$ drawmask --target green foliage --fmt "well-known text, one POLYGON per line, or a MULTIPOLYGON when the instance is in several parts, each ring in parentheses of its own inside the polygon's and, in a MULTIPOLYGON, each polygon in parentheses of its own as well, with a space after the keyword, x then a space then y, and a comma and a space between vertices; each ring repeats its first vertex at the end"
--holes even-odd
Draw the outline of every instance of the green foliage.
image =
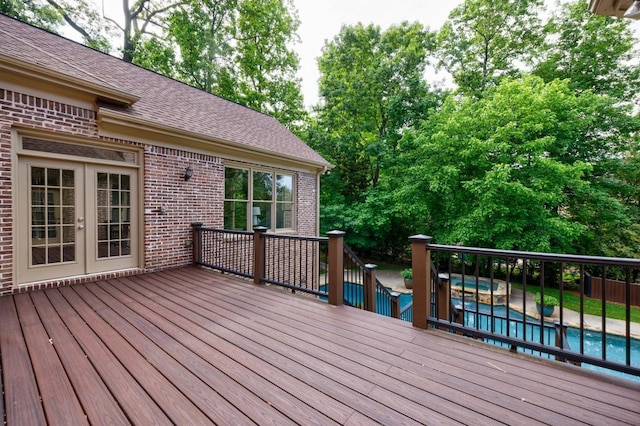
POLYGON ((569 87, 577 91, 590 90, 598 94, 606 94, 623 102, 631 100, 638 92, 640 80, 640 69, 632 60, 638 57, 638 52, 633 45, 637 44, 632 31, 632 21, 625 19, 613 19, 593 14, 589 11, 587 1, 577 0, 563 5, 548 23, 545 30, 548 40, 548 47, 538 61, 534 73, 549 81, 556 79, 570 79, 569 87))
POLYGON ((390 27, 385 33, 377 26, 359 24, 353 27, 345 26, 335 38, 326 44, 319 60, 321 102, 317 109, 316 133, 319 137, 311 139, 311 144, 336 165, 335 173, 343 180, 343 194, 348 201, 362 201, 367 189, 377 186, 381 176, 381 171, 395 152, 403 130, 417 123, 419 119, 426 116, 427 108, 434 105, 423 77, 426 63, 426 53, 430 48, 433 38, 420 24, 404 23, 390 27))
POLYGON ((518 75, 518 65, 530 63, 542 44, 542 34, 538 13, 543 0, 466 0, 451 12, 447 21, 438 33, 438 50, 439 64, 445 68, 452 74, 460 92, 479 97, 489 88, 498 84, 503 77, 518 75))
POLYGON ((413 278, 413 272, 411 268, 408 268, 401 271, 401 276, 406 280, 412 280, 413 278))
POLYGON ((347 233, 347 242, 364 253, 380 258, 400 256, 406 245, 406 232, 415 227, 416 221, 398 202, 395 193, 396 185, 403 183, 399 175, 405 165, 398 165, 399 143, 403 133, 428 115, 430 110, 437 105, 438 97, 430 91, 423 77, 426 64, 426 55, 433 47, 434 36, 417 23, 404 23, 390 27, 386 32, 373 25, 344 26, 335 38, 326 44, 319 60, 321 102, 316 108, 317 116, 308 129, 308 142, 337 167, 322 179, 321 215, 323 227, 344 229, 347 233))
POLYGON ((85 44, 95 49, 107 52, 111 49, 109 39, 111 26, 100 16, 94 4, 84 0, 0 0, 0 12, 49 31, 58 32, 64 24, 68 25, 81 35, 85 44))
MULTIPOLYGON (((545 294, 544 297, 544 303, 543 303, 545 307, 554 307, 560 304, 557 298, 553 296, 545 294)), ((535 293, 534 296, 534 303, 538 304, 540 305, 542 301, 542 297, 541 297, 540 293, 535 293)))
POLYGON ((52 6, 47 4, 45 0, 0 0, 0 13, 20 20, 50 31, 55 31, 63 22, 61 14, 52 6))
POLYGON ((63 24, 75 29, 90 46, 107 51, 114 32, 122 35, 124 59, 269 114, 298 132, 304 119, 304 139, 336 167, 321 178, 321 232, 336 228, 347 232, 346 241, 363 254, 379 258, 405 256, 408 235, 420 233, 432 234, 437 242, 514 249, 628 257, 640 257, 640 123, 637 104, 640 91, 640 69, 637 65, 638 41, 631 30, 630 21, 596 16, 589 12, 584 1, 563 2, 543 26, 542 0, 466 0, 453 11, 437 35, 417 23, 401 23, 383 31, 375 25, 346 26, 324 46, 319 60, 321 100, 310 119, 304 112, 297 73, 299 63, 292 47, 297 40, 298 17, 291 0, 142 0, 123 2, 124 20, 118 23, 102 17, 89 0, 0 0, 0 12, 57 32, 63 24), (434 59, 451 73, 458 88, 456 96, 431 90, 424 78, 427 63, 434 59))
POLYGON ((552 251, 570 253, 583 243, 595 244, 595 237, 589 234, 590 229, 608 229, 623 228, 629 223, 620 204, 610 193, 603 192, 595 177, 603 162, 622 153, 611 135, 619 132, 605 120, 600 120, 600 110, 609 108, 609 114, 615 113, 608 98, 596 96, 590 92, 578 93, 571 90, 567 80, 544 83, 541 79, 529 76, 521 80, 506 80, 494 89, 488 90, 480 101, 470 98, 461 102, 452 98, 417 131, 407 133, 408 144, 417 145, 422 160, 407 170, 409 184, 400 189, 403 199, 427 205, 430 218, 429 224, 437 241, 444 243, 546 252, 552 251), (583 146, 575 138, 589 128, 592 136, 583 146), (589 223, 577 218, 590 217, 589 223))
POLYGON ((231 1, 211 0, 190 0, 184 2, 169 15, 167 32, 165 39, 171 42, 171 48, 180 51, 179 58, 158 56, 153 69, 172 67, 170 61, 175 61, 176 77, 194 86, 271 115, 287 126, 299 126, 304 114, 300 83, 296 76, 299 65, 298 59, 291 46, 297 41, 297 30, 299 22, 291 0, 235 0, 231 1))

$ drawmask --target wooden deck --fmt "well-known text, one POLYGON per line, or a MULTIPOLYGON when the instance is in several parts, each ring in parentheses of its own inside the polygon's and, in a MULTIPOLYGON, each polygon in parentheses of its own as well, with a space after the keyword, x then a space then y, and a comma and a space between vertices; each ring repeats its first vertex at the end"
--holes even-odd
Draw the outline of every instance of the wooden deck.
POLYGON ((331 307, 324 303, 202 269, 190 267, 157 273, 0 298, 0 349, 3 398, 0 402, 0 412, 8 425, 70 424, 279 424, 474 424, 598 424, 640 424, 640 387, 561 364, 513 354, 483 344, 436 331, 415 330, 410 324, 348 307, 331 307))

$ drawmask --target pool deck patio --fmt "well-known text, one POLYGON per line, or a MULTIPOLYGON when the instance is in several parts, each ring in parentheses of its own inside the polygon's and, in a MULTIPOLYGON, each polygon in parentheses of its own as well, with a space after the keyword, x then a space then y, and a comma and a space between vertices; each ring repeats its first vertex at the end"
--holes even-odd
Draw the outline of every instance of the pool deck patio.
POLYGON ((640 385, 557 362, 530 357, 443 332, 420 330, 405 322, 345 306, 333 307, 317 300, 196 267, 188 267, 144 275, 0 297, 0 345, 2 397, 0 411, 7 425, 65 424, 359 424, 568 424, 640 425, 640 385))

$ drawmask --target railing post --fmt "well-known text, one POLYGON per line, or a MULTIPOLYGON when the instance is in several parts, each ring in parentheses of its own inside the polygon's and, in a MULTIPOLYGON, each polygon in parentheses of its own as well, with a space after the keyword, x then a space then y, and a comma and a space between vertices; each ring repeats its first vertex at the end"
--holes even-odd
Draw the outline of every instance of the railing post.
POLYGON ((376 312, 376 276, 375 269, 378 266, 374 264, 365 264, 363 290, 364 294, 363 297, 364 305, 364 309, 371 312, 376 312))
POLYGON ((328 276, 329 280, 329 289, 328 300, 329 304, 337 306, 343 304, 344 266, 343 268, 344 254, 344 238, 345 232, 334 230, 327 233, 329 239, 328 244, 328 254, 329 272, 328 276))
MULTIPOLYGON (((559 320, 554 320, 555 340, 555 346, 566 351, 571 349, 568 344, 566 335, 568 326, 567 322, 561 324, 559 320)), ((555 359, 557 361, 564 362, 568 362, 572 364, 577 366, 581 366, 581 362, 575 361, 567 361, 566 358, 556 354, 555 359)))
POLYGON ((200 222, 191 222, 192 230, 192 247, 193 263, 197 264, 202 261, 202 230, 203 224, 200 222))
POLYGON ((412 254, 413 286, 413 326, 423 328, 427 328, 427 317, 430 316, 431 302, 431 257, 429 247, 429 243, 433 237, 422 235, 416 235, 409 238, 412 244, 412 254))
POLYGON ((391 302, 391 317, 398 319, 400 319, 400 294, 396 292, 392 292, 393 299, 392 297, 391 302))
POLYGON ((449 321, 451 320, 450 297, 449 274, 445 273, 439 273, 437 281, 438 285, 437 290, 437 315, 438 319, 449 321))
POLYGON ((254 227, 254 267, 253 274, 254 284, 262 284, 262 280, 265 274, 266 250, 266 240, 264 236, 268 228, 264 227, 254 227))

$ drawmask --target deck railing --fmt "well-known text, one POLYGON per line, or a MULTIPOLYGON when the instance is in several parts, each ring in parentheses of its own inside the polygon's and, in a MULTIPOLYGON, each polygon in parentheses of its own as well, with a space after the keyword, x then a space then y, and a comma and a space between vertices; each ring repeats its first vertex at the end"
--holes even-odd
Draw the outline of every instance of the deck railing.
POLYGON ((640 358, 632 359, 632 345, 636 345, 638 336, 632 333, 632 323, 636 334, 640 325, 631 321, 632 295, 637 285, 632 279, 640 270, 640 260, 497 250, 432 244, 430 236, 412 236, 412 253, 414 312, 413 322, 416 327, 435 327, 525 351, 533 352, 576 364, 585 363, 634 375, 640 376, 640 358), (624 303, 620 306, 623 318, 614 320, 606 312, 613 306, 602 291, 599 300, 587 297, 589 278, 600 277, 604 287, 610 278, 624 282, 624 303), (554 295, 558 304, 550 315, 539 314, 531 296, 539 292, 542 303, 539 309, 544 310, 545 296, 554 295), (600 335, 597 351, 598 355, 594 355, 593 348, 586 348, 587 336, 600 335), (608 356, 614 339, 618 348, 622 345, 623 359, 608 356), (600 306, 597 316, 585 314, 585 305, 595 303, 600 306), (567 325, 577 340, 570 348, 565 332, 567 325))
POLYGON ((194 263, 200 265, 205 266, 225 272, 251 278, 253 278, 254 262, 254 232, 246 231, 236 231, 207 228, 203 227, 201 223, 192 223, 193 243, 193 255, 194 263))
POLYGON ((266 283, 287 288, 293 291, 308 293, 326 299, 333 305, 345 304, 390 316, 410 320, 411 304, 400 310, 399 295, 385 288, 375 276, 375 265, 365 264, 343 241, 344 233, 339 231, 328 232, 328 237, 306 237, 267 233, 265 228, 258 227, 252 231, 232 231, 204 227, 199 223, 193 223, 193 256, 195 264, 242 276, 253 279, 257 285, 266 283))
POLYGON ((638 344, 639 323, 632 323, 631 308, 637 284, 634 280, 640 272, 640 260, 511 251, 431 244, 431 237, 412 236, 413 301, 401 309, 397 294, 384 287, 376 278, 375 265, 365 264, 343 243, 344 232, 330 231, 327 237, 302 237, 265 233, 266 229, 258 228, 252 232, 219 230, 193 224, 194 263, 253 279, 256 284, 271 284, 321 297, 334 305, 346 304, 413 322, 414 326, 425 328, 438 328, 509 347, 513 350, 525 351, 576 364, 585 363, 634 375, 640 376, 640 355, 632 355, 632 344, 638 344), (624 298, 622 319, 613 320, 607 312, 613 306, 607 298, 607 284, 614 281, 624 283, 624 298), (539 293, 545 308, 545 295, 555 295, 559 302, 553 314, 539 315, 531 297, 532 293, 539 293), (591 281, 599 279, 598 315, 585 315, 585 305, 593 303, 591 281), (587 337, 600 333, 597 356, 587 349, 587 337), (608 342, 617 340, 617 351, 622 345, 623 359, 613 359, 608 342), (574 344, 569 345, 567 327, 572 333, 574 344))

